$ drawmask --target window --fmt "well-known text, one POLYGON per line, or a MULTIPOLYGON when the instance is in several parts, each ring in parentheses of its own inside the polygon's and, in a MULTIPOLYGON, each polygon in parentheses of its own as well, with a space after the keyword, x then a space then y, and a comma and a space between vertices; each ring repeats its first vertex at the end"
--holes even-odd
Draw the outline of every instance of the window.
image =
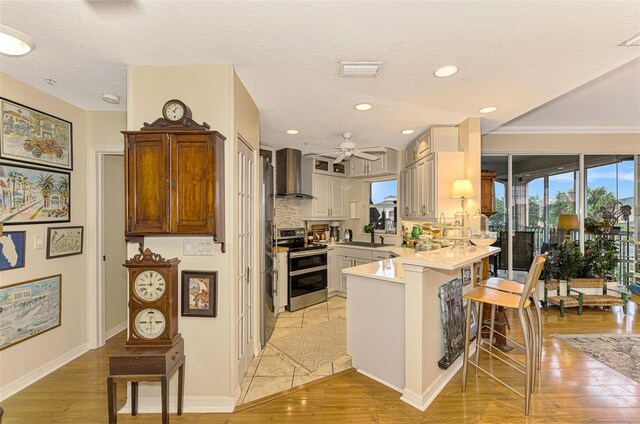
POLYGON ((393 180, 379 181, 370 183, 369 220, 376 232, 382 232, 390 234, 397 234, 397 180, 393 180))

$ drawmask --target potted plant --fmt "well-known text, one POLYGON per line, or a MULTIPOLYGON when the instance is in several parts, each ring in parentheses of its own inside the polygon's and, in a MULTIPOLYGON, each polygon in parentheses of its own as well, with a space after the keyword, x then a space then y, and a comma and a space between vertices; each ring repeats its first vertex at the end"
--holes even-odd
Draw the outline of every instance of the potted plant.
POLYGON ((574 243, 563 243, 556 248, 549 251, 549 256, 543 268, 543 273, 545 280, 554 279, 560 281, 565 281, 571 278, 578 278, 584 267, 584 257, 580 250, 576 247, 574 243))
POLYGON ((607 281, 615 281, 615 270, 618 264, 618 248, 615 241, 604 236, 600 236, 585 242, 585 260, 586 268, 584 272, 584 277, 601 278, 607 281))
POLYGON ((600 225, 599 221, 592 217, 587 217, 584 221, 584 227, 586 232, 589 233, 596 233, 600 225))

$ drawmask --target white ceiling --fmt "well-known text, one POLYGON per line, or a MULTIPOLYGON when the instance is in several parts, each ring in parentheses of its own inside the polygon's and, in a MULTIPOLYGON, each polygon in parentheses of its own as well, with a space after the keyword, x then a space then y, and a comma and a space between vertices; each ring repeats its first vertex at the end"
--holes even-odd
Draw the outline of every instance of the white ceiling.
MULTIPOLYGON (((126 69, 128 64, 233 64, 261 111, 262 142, 268 145, 298 147, 306 151, 339 144, 342 132, 350 131, 358 145, 403 147, 413 136, 402 136, 399 130, 411 128, 419 132, 433 125, 455 125, 488 104, 500 107, 482 123, 486 132, 640 56, 640 48, 617 47, 621 42, 640 31, 640 1, 484 1, 480 2, 394 1, 172 1, 144 0, 110 1, 89 0, 36 2, 1 0, 0 22, 30 34, 38 47, 26 57, 0 57, 1 71, 87 110, 124 110, 126 106, 126 69), (385 62, 377 79, 338 79, 339 61, 381 60, 385 62), (461 71, 451 78, 437 79, 431 75, 436 68, 456 63, 461 71), (119 94, 124 102, 117 107, 100 101, 103 92, 119 94), (357 112, 352 107, 358 102, 371 102, 375 108, 367 112, 357 112), (296 137, 284 134, 287 128, 301 131, 296 137), (54 87, 45 84, 44 77, 58 81, 54 87)), ((209 120, 194 110, 194 119, 209 120)))

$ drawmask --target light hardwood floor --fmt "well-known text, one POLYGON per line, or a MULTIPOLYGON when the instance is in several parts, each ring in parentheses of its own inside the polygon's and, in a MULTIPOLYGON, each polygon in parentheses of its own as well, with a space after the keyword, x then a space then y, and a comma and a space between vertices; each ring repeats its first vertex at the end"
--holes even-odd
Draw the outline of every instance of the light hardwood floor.
MULTIPOLYGON (((623 315, 619 307, 611 311, 588 309, 580 317, 571 309, 561 319, 556 308, 544 312, 545 332, 543 363, 539 389, 533 394, 531 416, 523 417, 523 400, 481 374, 470 373, 466 395, 461 393, 460 372, 423 414, 400 400, 398 393, 356 372, 340 375, 328 381, 317 382, 281 397, 234 414, 186 414, 180 417, 171 414, 171 423, 281 423, 285 422, 308 423, 477 423, 576 423, 581 422, 640 423, 640 385, 550 336, 554 333, 640 333, 638 308, 630 302, 629 315, 623 315)), ((123 333, 108 342, 103 348, 87 353, 2 403, 6 410, 3 424, 60 423, 107 423, 106 380, 109 354, 117 349, 123 341, 123 333)), ((120 414, 119 423, 159 423, 159 414, 140 415, 136 417, 120 414)), ((522 384, 520 374, 512 373, 499 363, 491 364, 497 372, 515 385, 522 384)), ((518 335, 517 320, 512 318, 512 334, 518 335)), ((124 405, 123 389, 119 393, 119 403, 124 405)))

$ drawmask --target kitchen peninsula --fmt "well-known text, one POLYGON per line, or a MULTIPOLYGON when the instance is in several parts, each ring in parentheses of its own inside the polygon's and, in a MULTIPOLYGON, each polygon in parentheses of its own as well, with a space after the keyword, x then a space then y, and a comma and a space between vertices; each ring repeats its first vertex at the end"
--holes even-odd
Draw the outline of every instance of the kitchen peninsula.
MULTIPOLYGON (((370 263, 343 270, 349 285, 347 328, 347 349, 352 358, 353 367, 362 373, 402 393, 401 399, 422 411, 426 409, 462 365, 462 357, 458 358, 447 370, 438 368, 438 361, 444 356, 444 340, 438 291, 440 286, 460 277, 462 268, 481 263, 484 258, 499 252, 500 248, 490 247, 457 251, 449 248, 419 253, 408 251, 397 258, 370 263)), ((473 283, 463 287, 464 294, 472 288, 473 283)))

